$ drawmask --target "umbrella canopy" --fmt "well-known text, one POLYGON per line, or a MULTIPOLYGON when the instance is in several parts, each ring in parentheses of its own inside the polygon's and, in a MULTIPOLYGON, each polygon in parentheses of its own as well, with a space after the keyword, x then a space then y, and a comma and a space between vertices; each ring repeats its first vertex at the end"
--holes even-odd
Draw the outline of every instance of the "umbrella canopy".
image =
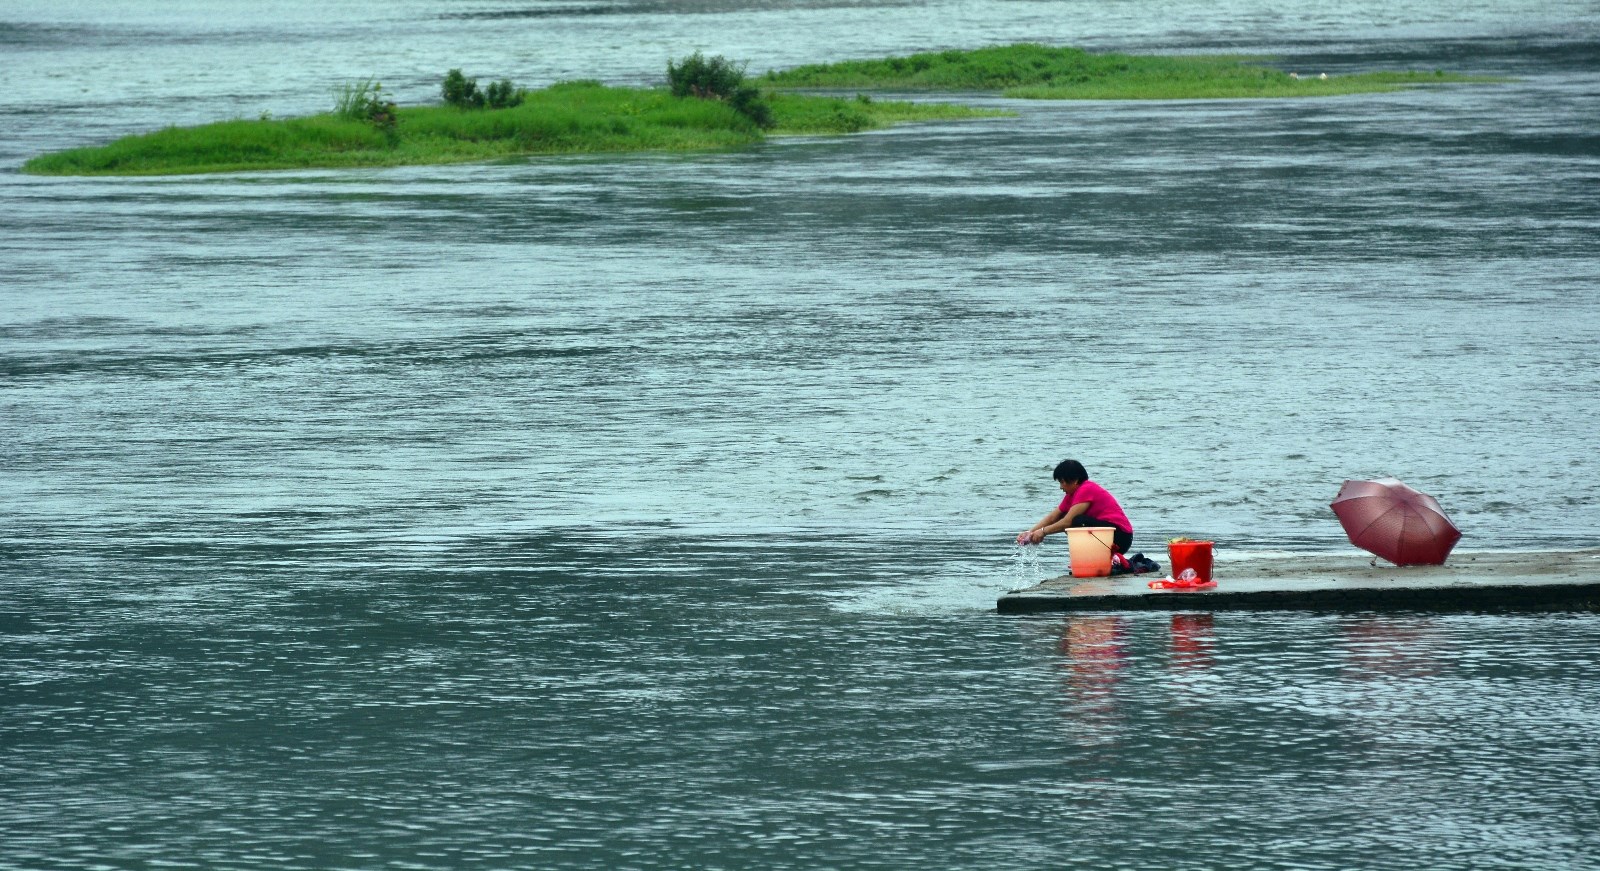
POLYGON ((1415 490, 1395 478, 1377 480, 1346 480, 1331 506, 1353 544, 1397 565, 1441 565, 1462 535, 1432 497, 1415 490))

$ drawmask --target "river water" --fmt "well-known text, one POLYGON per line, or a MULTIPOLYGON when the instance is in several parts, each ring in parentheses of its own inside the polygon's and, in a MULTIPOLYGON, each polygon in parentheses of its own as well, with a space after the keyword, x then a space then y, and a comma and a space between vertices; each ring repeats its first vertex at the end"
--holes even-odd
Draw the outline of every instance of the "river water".
POLYGON ((13 2, 0 20, 0 832, 0 868, 912 868, 1573 868, 1600 863, 1598 621, 1591 615, 1114 614, 1015 620, 991 612, 999 593, 1065 570, 1065 547, 1018 555, 1009 539, 1051 507, 1053 463, 1074 456, 1124 501, 1148 554, 1173 534, 1213 536, 1227 561, 1348 548, 1327 506, 1344 478, 1394 474, 1437 496, 1466 533, 1460 549, 1539 551, 1594 545, 1600 523, 1594 420, 1600 410, 1600 8, 1593 2, 1362 3, 1256 2, 501 2, 13 2), (1268 52, 1302 74, 1400 67, 1511 76, 1510 83, 1313 101, 1041 104, 972 96, 1016 116, 766 144, 736 153, 553 158, 490 165, 138 179, 53 179, 18 174, 27 156, 176 123, 325 111, 337 84, 374 75, 404 103, 431 100, 446 68, 535 86, 575 76, 644 85, 696 48, 772 67, 1025 39, 1126 51, 1268 52))

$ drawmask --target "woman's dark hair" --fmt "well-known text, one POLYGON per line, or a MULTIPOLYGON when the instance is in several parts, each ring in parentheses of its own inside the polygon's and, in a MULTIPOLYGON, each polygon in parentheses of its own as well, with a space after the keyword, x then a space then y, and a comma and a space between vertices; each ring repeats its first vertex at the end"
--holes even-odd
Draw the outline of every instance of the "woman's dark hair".
POLYGON ((1079 461, 1069 459, 1063 461, 1056 466, 1053 473, 1053 478, 1058 481, 1070 481, 1083 482, 1089 479, 1088 473, 1079 461))

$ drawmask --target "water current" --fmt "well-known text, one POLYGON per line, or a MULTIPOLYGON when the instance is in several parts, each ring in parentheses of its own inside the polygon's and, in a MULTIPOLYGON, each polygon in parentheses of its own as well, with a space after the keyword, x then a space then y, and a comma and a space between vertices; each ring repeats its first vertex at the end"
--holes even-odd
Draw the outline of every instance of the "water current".
POLYGON ((12 2, 0 13, 0 868, 1567 868, 1600 866, 1598 621, 1591 614, 1109 614, 1017 620, 992 613, 998 594, 1064 571, 1064 545, 1018 555, 1010 539, 1051 507, 1053 463, 1074 456, 1128 508, 1139 549, 1165 561, 1164 538, 1200 534, 1218 541, 1219 564, 1349 547, 1327 506, 1344 478, 1395 475, 1437 496, 1465 532, 1460 550, 1542 551, 1595 545, 1600 526, 1594 420, 1600 412, 1600 8, 1592 2, 1353 3, 1263 2, 505 2, 12 2), (404 103, 430 101, 446 68, 534 85, 575 77, 655 84, 669 59, 700 48, 766 67, 1026 40, 1126 51, 1255 53, 1303 73, 1437 68, 1507 77, 1506 83, 1316 100, 1049 104, 941 94, 1015 115, 833 138, 782 139, 728 154, 555 157, 486 165, 127 179, 40 178, 17 171, 26 157, 177 123, 325 111, 337 84, 374 75, 404 103))

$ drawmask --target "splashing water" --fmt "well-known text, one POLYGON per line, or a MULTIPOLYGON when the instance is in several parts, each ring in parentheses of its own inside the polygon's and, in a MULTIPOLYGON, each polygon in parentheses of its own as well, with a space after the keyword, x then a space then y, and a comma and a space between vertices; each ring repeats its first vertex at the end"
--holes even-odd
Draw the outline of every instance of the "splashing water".
POLYGON ((1032 586, 1045 578, 1046 573, 1041 555, 1042 547, 1035 545, 1018 545, 1013 548, 1012 561, 1007 577, 1012 590, 1032 586))

